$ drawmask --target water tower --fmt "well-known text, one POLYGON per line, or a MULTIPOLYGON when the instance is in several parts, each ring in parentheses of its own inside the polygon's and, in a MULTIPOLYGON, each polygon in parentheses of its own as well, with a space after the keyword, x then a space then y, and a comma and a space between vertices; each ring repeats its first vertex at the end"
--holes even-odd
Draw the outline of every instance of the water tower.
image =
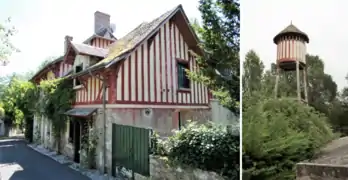
POLYGON ((306 43, 309 43, 309 39, 307 35, 296 27, 292 23, 272 39, 277 46, 277 58, 275 92, 275 97, 278 98, 278 91, 279 87, 280 73, 288 71, 296 71, 297 92, 297 96, 298 100, 303 102, 308 103, 307 78, 306 50, 306 43), (301 92, 302 88, 304 91, 304 100, 301 96, 301 92), (301 79, 300 73, 304 73, 303 74, 301 79), (302 78, 302 83, 300 82, 302 78))

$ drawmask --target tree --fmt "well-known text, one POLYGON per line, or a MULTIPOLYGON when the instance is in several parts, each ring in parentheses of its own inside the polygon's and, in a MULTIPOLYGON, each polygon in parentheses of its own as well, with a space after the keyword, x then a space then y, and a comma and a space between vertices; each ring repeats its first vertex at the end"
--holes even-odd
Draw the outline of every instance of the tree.
POLYGON ((280 74, 279 87, 280 98, 274 99, 274 93, 276 74, 276 64, 272 63, 271 68, 263 73, 263 67, 262 62, 255 52, 249 50, 244 63, 243 88, 243 167, 246 173, 250 173, 251 179, 294 179, 294 175, 293 168, 296 163, 314 156, 318 149, 319 149, 334 137, 330 129, 330 125, 337 131, 348 133, 348 123, 344 120, 348 113, 348 90, 346 89, 338 96, 336 83, 333 80, 330 75, 325 73, 323 60, 318 56, 310 55, 306 55, 306 59, 308 68, 308 88, 309 106, 306 106, 288 97, 296 97, 296 72, 283 72, 280 74))
POLYGON ((0 62, 2 65, 6 65, 8 62, 8 58, 14 51, 16 52, 20 51, 11 43, 10 39, 15 33, 16 32, 15 28, 10 26, 11 19, 9 17, 6 22, 4 24, 0 24, 0 62))
POLYGON ((29 102, 24 100, 27 92, 35 86, 30 82, 17 79, 16 76, 13 76, 10 81, 8 85, 5 89, 1 97, 2 104, 6 114, 9 118, 7 118, 11 121, 6 123, 10 124, 23 125, 25 120, 26 116, 31 116, 31 113, 29 112, 31 105, 32 102, 29 102))
POLYGON ((275 99, 269 98, 258 102, 244 110, 243 115, 243 150, 249 162, 243 162, 243 167, 251 176, 250 180, 261 180, 265 179, 270 180, 291 180, 295 179, 295 175, 294 168, 297 163, 311 158, 318 150, 335 137, 327 121, 327 117, 322 114, 317 112, 311 107, 303 104, 294 99, 284 98, 275 99))
MULTIPOLYGON (((327 115, 329 114, 328 109, 329 109, 328 104, 334 101, 337 95, 337 84, 333 81, 332 77, 324 72, 324 65, 323 61, 319 56, 311 55, 306 55, 306 59, 308 70, 308 94, 309 104, 319 111, 327 115)), ((262 73, 263 69, 262 61, 258 66, 259 58, 250 51, 247 55, 244 63, 243 86, 243 90, 251 89, 252 87, 253 91, 257 90, 256 94, 261 95, 267 97, 272 97, 274 94, 274 90, 276 71, 276 64, 274 63, 271 64, 271 68, 264 73, 262 73), (262 76, 260 81, 260 71, 262 76), (249 59, 253 59, 254 63, 250 63, 253 61, 249 59)), ((280 74, 279 87, 279 93, 281 97, 296 97, 297 88, 296 83, 296 72, 295 71, 291 72, 283 72, 280 74)), ((253 96, 256 96, 254 92, 253 96)), ((242 102, 248 102, 246 100, 242 102)), ((246 95, 243 93, 244 97, 246 95)))
POLYGON ((239 106, 240 73, 239 52, 239 42, 240 16, 239 1, 211 0, 199 0, 199 10, 202 16, 202 26, 199 26, 197 21, 194 21, 192 28, 193 27, 201 40, 201 44, 200 45, 204 51, 204 55, 197 59, 197 63, 200 68, 200 72, 189 72, 189 76, 193 80, 203 83, 212 91, 214 96, 219 99, 222 104, 234 112, 238 112, 239 106))
POLYGON ((43 61, 41 63, 38 67, 37 70, 40 70, 44 68, 49 64, 56 59, 58 58, 55 56, 50 56, 48 57, 43 61))
POLYGON ((258 56, 255 51, 251 50, 246 54, 245 60, 243 63, 243 70, 244 70, 242 79, 243 87, 243 92, 250 94, 255 91, 259 91, 261 88, 261 83, 264 71, 264 67, 263 63, 258 56))

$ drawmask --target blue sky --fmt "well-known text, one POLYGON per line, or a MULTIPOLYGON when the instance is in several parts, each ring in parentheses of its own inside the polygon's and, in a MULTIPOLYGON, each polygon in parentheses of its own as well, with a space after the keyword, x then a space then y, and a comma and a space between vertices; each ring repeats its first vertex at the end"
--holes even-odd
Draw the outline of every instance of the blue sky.
POLYGON ((14 72, 24 72, 35 69, 43 61, 50 56, 57 56, 62 55, 63 51, 65 34, 73 36, 75 42, 81 42, 93 34, 94 12, 97 10, 111 15, 111 23, 116 24, 116 31, 114 34, 118 39, 134 28, 143 21, 150 21, 168 10, 172 9, 179 4, 182 4, 186 13, 189 18, 200 18, 200 13, 197 8, 198 6, 198 0, 148 0, 144 1, 138 0, 125 0, 121 1, 115 0, 100 0, 96 1, 78 0, 17 0, 14 1, 9 0, 5 1, 0 1, 0 22, 6 21, 7 17, 12 17, 12 23, 19 32, 12 38, 13 44, 20 49, 20 53, 13 54, 10 58, 11 63, 6 67, 0 67, 0 74, 6 74, 14 72))
POLYGON ((348 23, 347 25, 348 13, 347 8, 348 4, 348 0, 322 1, 288 0, 264 0, 260 1, 254 0, 241 0, 241 57, 243 60, 247 51, 254 48, 268 69, 271 63, 275 62, 276 54, 276 46, 272 40, 274 36, 290 24, 290 21, 301 30, 308 34, 310 41, 307 47, 307 53, 320 56, 324 60, 325 66, 325 72, 331 75, 341 89, 348 84, 344 77, 348 74, 348 62, 347 58, 348 42, 348 23))

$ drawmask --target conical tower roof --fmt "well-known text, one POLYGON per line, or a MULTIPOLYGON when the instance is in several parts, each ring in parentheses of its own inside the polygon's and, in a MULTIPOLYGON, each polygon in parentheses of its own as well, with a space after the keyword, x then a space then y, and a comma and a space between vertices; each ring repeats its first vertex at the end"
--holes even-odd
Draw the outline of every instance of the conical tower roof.
POLYGON ((279 39, 280 38, 286 35, 296 35, 301 37, 308 43, 309 43, 309 39, 308 35, 300 30, 295 26, 292 23, 288 26, 274 37, 273 39, 274 43, 277 43, 279 39))

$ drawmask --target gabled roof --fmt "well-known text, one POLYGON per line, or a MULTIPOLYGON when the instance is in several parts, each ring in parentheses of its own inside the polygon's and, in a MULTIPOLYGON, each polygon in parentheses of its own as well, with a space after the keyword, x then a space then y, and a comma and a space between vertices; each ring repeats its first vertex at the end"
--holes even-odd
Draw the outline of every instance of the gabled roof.
POLYGON ((37 76, 43 72, 45 69, 46 71, 46 68, 50 66, 60 62, 63 61, 64 57, 65 56, 61 56, 57 58, 49 63, 43 67, 29 79, 32 80, 37 76))
POLYGON ((87 44, 83 44, 71 43, 71 47, 74 49, 77 54, 82 54, 94 56, 99 57, 103 57, 103 59, 107 55, 109 50, 107 49, 97 47, 88 45, 87 44))
MULTIPOLYGON (((72 76, 78 76, 86 73, 90 71, 96 70, 102 68, 106 68, 128 57, 132 52, 134 50, 145 40, 149 37, 156 33, 161 26, 171 18, 178 12, 180 11, 184 14, 183 10, 182 5, 178 5, 178 6, 171 10, 163 14, 159 17, 148 23, 144 22, 139 25, 129 33, 109 46, 110 47, 109 52, 107 57, 94 65, 72 76)), ((192 29, 190 29, 193 34, 198 43, 198 38, 192 29)), ((185 20, 188 22, 187 16, 184 16, 185 20)))

